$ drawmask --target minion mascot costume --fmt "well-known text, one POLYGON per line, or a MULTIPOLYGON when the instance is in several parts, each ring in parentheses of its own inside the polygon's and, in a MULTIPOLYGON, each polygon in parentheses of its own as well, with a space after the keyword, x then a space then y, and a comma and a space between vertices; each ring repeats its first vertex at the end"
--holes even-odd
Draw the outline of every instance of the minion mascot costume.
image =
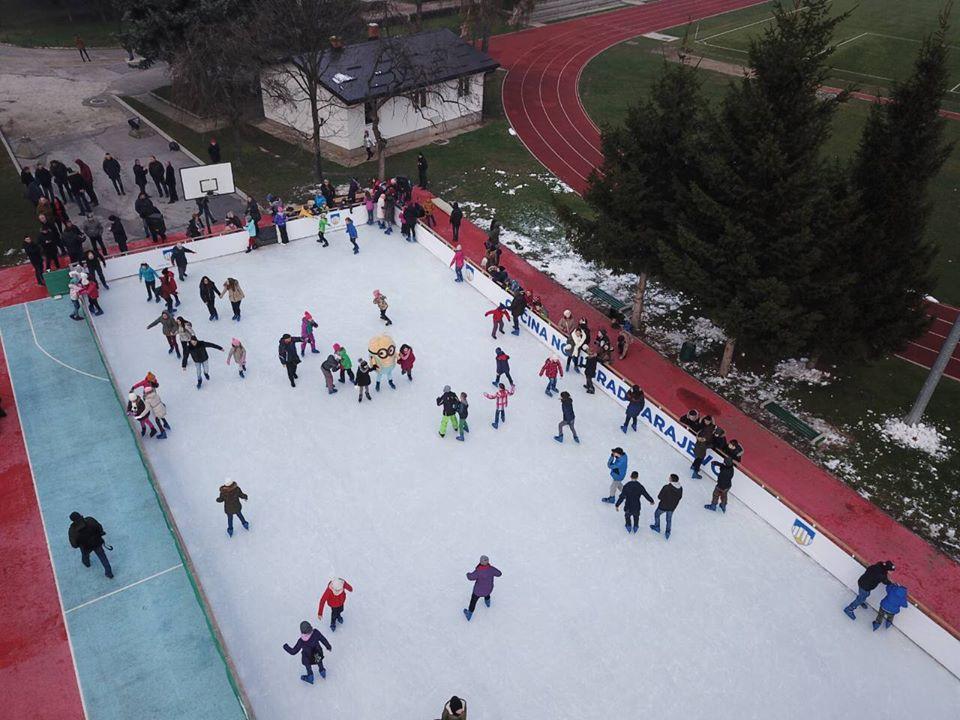
POLYGON ((390 388, 397 389, 392 379, 392 374, 396 365, 396 346, 394 340, 388 335, 382 334, 374 337, 370 340, 368 347, 370 355, 370 365, 377 370, 375 387, 376 391, 380 390, 381 381, 385 376, 390 388))

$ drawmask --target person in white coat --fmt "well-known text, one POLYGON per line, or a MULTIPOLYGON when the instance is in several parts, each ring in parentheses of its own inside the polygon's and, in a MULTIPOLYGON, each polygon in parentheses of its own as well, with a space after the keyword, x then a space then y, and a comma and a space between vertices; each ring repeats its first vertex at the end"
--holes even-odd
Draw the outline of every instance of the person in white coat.
POLYGON ((385 210, 386 200, 386 193, 381 193, 376 204, 376 215, 378 226, 381 230, 386 230, 386 214, 385 210))
POLYGON ((159 429, 158 439, 166 439, 166 430, 170 429, 170 425, 166 419, 166 406, 160 397, 155 387, 148 385, 143 389, 143 401, 147 408, 153 415, 159 429))
POLYGON ((570 342, 569 346, 570 350, 565 369, 569 371, 572 363, 574 371, 580 374, 580 357, 586 344, 587 340, 586 332, 582 328, 578 326, 570 333, 570 342))

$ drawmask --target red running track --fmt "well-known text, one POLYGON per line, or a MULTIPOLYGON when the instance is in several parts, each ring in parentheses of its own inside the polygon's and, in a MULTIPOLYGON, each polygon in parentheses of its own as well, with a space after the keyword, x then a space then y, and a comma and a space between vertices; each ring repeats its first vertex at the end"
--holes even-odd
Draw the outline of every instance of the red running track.
MULTIPOLYGON (((929 303, 928 310, 933 322, 926 333, 916 340, 910 343, 896 356, 925 368, 930 368, 935 360, 960 311, 960 309, 938 303, 929 303)), ((960 344, 954 350, 945 370, 945 376, 960 382, 960 344)))

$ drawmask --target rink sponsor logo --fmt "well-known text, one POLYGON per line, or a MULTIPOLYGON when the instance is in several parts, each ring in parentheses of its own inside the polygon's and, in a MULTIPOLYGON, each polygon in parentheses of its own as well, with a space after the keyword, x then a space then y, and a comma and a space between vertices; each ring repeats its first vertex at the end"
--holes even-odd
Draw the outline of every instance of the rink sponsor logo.
POLYGON ((343 213, 339 211, 336 211, 327 213, 328 227, 332 229, 338 228, 344 225, 343 213))
POLYGON ((811 545, 817 534, 813 529, 799 519, 795 519, 792 528, 791 533, 796 543, 801 546, 806 547, 811 545))

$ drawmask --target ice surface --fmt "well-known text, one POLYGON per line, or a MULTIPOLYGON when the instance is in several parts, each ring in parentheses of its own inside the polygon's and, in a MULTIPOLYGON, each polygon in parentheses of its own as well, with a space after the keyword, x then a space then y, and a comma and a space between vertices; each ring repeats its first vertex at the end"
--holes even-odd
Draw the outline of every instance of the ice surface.
POLYGON ((182 374, 157 328, 143 328, 160 313, 134 279, 116 281, 100 300, 107 313, 95 320, 120 383, 131 384, 153 370, 173 428, 169 439, 146 445, 258 717, 430 720, 453 693, 467 698, 474 720, 643 717, 649 710, 678 718, 954 718, 960 703, 960 683, 897 631, 871 633, 868 611, 854 624, 840 610, 852 597, 842 585, 734 499, 725 517, 703 510, 712 485, 689 479, 684 459, 645 429, 623 436, 618 405, 602 395, 586 396, 577 377, 560 381, 573 395, 582 445, 554 443, 560 403, 545 396, 537 372, 548 351, 529 334, 490 339, 488 302, 420 247, 361 226, 360 256, 337 234, 329 249, 307 240, 195 264, 181 287, 181 314, 192 321, 199 336, 227 347, 235 335, 249 348, 248 378, 242 381, 220 352, 212 351, 212 381, 197 392, 192 367, 182 374), (334 341, 345 345, 357 363, 370 338, 384 330, 371 296, 375 287, 388 296, 394 341, 415 347, 414 383, 396 374, 397 391, 384 387, 371 403, 358 404, 352 386, 328 397, 318 365, 334 341), (653 496, 671 470, 682 474, 685 491, 669 542, 647 529, 653 510, 645 506, 639 535, 626 535, 620 515, 601 501, 609 485, 605 461, 615 445, 622 445, 653 496), (284 654, 282 643, 295 641, 301 619, 315 620, 318 597, 334 574, 353 584, 342 627, 331 636, 326 620, 319 626, 332 643, 327 679, 312 687, 301 682, 299 659, 284 654), (306 355, 297 389, 290 388, 276 354, 281 333, 296 333, 305 308, 317 319, 320 355, 306 355), (240 325, 222 300, 220 322, 209 322, 196 287, 202 275, 239 278, 247 295, 240 325), (465 443, 436 436, 440 414, 434 402, 445 383, 469 393, 471 432, 465 443), (494 404, 487 399, 498 344, 510 354, 517 388, 500 431, 490 428, 494 404), (490 610, 481 605, 469 625, 462 614, 472 586, 464 577, 483 553, 501 570, 490 610), (228 539, 216 489, 228 475, 251 497, 243 509, 252 527, 228 539))

